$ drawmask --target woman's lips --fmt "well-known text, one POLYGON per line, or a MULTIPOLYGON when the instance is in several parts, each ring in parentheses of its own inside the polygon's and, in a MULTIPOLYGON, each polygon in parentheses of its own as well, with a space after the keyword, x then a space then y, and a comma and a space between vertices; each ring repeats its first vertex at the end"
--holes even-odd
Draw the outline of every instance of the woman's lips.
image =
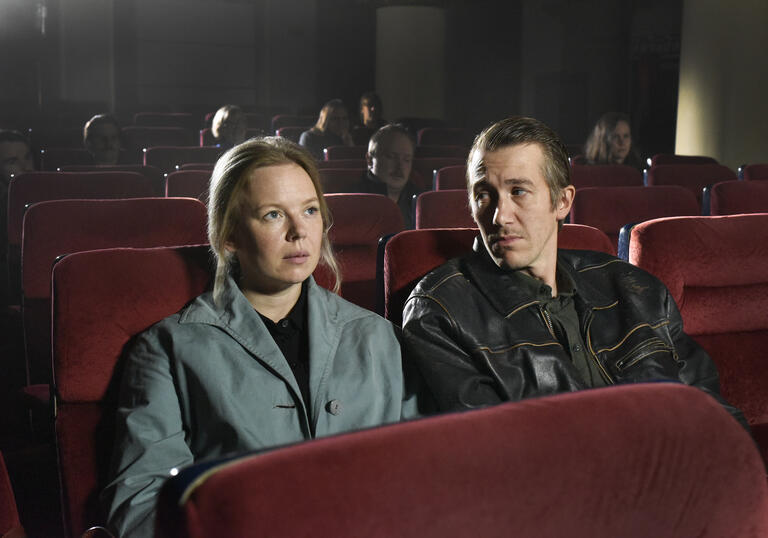
POLYGON ((310 256, 308 252, 304 251, 298 251, 300 252, 291 253, 282 258, 290 263, 301 264, 308 260, 310 256))

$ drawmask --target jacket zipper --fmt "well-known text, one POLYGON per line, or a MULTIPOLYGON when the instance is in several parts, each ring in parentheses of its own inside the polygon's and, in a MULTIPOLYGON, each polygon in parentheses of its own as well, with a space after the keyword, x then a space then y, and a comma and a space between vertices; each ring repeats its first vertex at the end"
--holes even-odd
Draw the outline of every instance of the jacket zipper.
POLYGON ((644 358, 652 354, 664 351, 671 352, 676 360, 677 360, 676 352, 660 338, 656 338, 642 344, 629 352, 616 363, 617 370, 621 371, 632 366, 644 358), (640 353, 632 356, 640 347, 640 353))
POLYGON ((540 303, 538 307, 547 327, 553 338, 557 341, 559 341, 554 332, 554 331, 550 315, 540 303))

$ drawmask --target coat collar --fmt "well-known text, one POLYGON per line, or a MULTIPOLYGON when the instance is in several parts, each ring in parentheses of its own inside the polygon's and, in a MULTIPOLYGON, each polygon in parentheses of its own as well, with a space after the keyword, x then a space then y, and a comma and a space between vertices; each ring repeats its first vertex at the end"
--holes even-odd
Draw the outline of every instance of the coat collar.
MULTIPOLYGON (((461 261, 470 279, 496 310, 506 317, 526 307, 538 304, 542 301, 532 292, 531 278, 519 271, 507 270, 498 267, 491 258, 480 236, 475 238, 473 247, 474 253, 461 261)), ((557 270, 562 271, 573 281, 576 300, 581 304, 583 309, 589 309, 595 306, 606 306, 613 302, 601 289, 593 285, 590 278, 586 278, 582 273, 592 268, 588 267, 577 269, 574 264, 576 252, 558 249, 557 270)))

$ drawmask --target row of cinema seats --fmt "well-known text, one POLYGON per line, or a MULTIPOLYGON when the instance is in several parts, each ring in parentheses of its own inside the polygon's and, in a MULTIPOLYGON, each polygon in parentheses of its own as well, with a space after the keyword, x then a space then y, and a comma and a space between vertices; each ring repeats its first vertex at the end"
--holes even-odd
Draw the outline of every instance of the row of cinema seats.
MULTIPOLYGON (((210 528, 188 530, 186 525, 207 525, 218 519, 230 535, 241 535, 244 513, 250 525, 262 520, 269 535, 302 535, 301 528, 352 535, 409 535, 462 536, 473 519, 493 536, 508 533, 506 510, 494 517, 486 511, 502 499, 507 508, 510 494, 527 500, 525 513, 546 513, 551 530, 530 535, 555 537, 579 512, 578 525, 605 525, 603 536, 625 524, 623 535, 656 536, 704 535, 745 536, 743 525, 761 529, 768 524, 765 471, 752 442, 718 406, 700 393, 664 384, 592 391, 483 411, 474 416, 454 415, 325 440, 220 467, 228 482, 201 480, 200 467, 184 472, 168 494, 179 494, 192 481, 202 486, 162 504, 167 536, 203 536, 210 528), (255 494, 241 477, 252 465, 254 484, 270 483, 268 499, 255 494), (571 501, 592 496, 576 495, 585 488, 600 497, 587 505, 551 502, 553 493, 571 501), (281 513, 290 504, 294 518, 254 517, 254 513, 281 513), (422 534, 422 525, 439 520, 440 532, 422 534), (338 508, 353 506, 355 517, 338 519, 338 508), (291 491, 301 499, 297 517, 296 503, 285 503, 291 491), (594 436, 594 415, 601 416, 601 435, 594 436), (332 469, 337 479, 329 482, 321 474, 332 469), (241 494, 235 503, 222 490, 241 494), (562 438, 569 439, 569 451, 562 452, 562 438), (367 484, 365 496, 352 483, 367 484), (376 494, 398 489, 401 495, 376 494), (456 520, 443 521, 451 513, 456 520)), ((66 535, 77 536, 92 524, 101 523, 96 501, 108 460, 116 369, 123 348, 130 338, 175 311, 206 288, 213 272, 208 248, 204 246, 106 249, 69 254, 52 266, 53 379, 57 413, 55 427, 66 535)), ((633 230, 629 261, 658 275, 678 302, 688 333, 708 351, 719 367, 723 396, 745 411, 763 457, 768 458, 768 398, 763 390, 768 376, 760 357, 768 342, 768 272, 768 214, 713 217, 671 217, 642 223, 633 230)), ((406 296, 423 275, 450 258, 468 251, 477 232, 470 229, 402 230, 385 244, 381 270, 384 316, 398 324, 406 296)), ((567 224, 559 238, 559 247, 612 251, 609 239, 595 228, 567 224)))

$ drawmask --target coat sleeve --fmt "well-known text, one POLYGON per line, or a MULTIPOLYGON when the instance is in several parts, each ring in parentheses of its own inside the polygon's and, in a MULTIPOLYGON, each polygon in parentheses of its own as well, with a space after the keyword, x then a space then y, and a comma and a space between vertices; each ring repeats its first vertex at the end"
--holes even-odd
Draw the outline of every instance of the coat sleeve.
POLYGON ((467 410, 501 403, 505 399, 499 394, 498 384, 492 376, 482 372, 474 359, 461 345, 457 326, 453 318, 437 301, 425 296, 412 296, 406 303, 403 316, 403 333, 405 348, 405 361, 418 370, 432 395, 437 409, 441 411, 454 411, 467 410))
POLYGON ((109 478, 110 482, 101 496, 108 508, 108 526, 121 537, 136 536, 152 536, 154 532, 155 505, 160 488, 173 471, 193 462, 193 456, 186 442, 180 403, 171 369, 171 358, 153 328, 138 338, 128 351, 122 379, 115 427, 116 436, 109 478))
POLYGON ((747 421, 741 410, 735 407, 725 400, 720 394, 719 378, 716 365, 709 355, 689 336, 683 331, 683 321, 675 301, 667 290, 666 297, 666 303, 667 315, 670 322, 669 327, 670 335, 677 353, 680 367, 679 378, 684 383, 698 388, 716 399, 746 430, 750 431, 747 421))

